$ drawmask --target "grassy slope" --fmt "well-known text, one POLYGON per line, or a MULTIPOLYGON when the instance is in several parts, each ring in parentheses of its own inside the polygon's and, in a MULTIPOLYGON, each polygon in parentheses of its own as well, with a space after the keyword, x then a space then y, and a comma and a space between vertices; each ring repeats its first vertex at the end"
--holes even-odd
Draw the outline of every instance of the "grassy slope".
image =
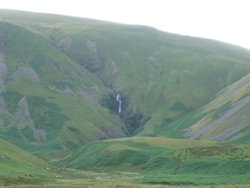
MULTIPOLYGON (((113 140, 101 143, 90 144, 86 153, 95 153, 94 160, 98 158, 98 152, 102 152, 106 151, 107 155, 112 151, 112 160, 109 160, 106 158, 98 159, 99 166, 94 166, 94 170, 103 165, 110 163, 114 164, 113 160, 118 156, 122 156, 123 162, 111 166, 112 171, 106 172, 80 171, 71 169, 53 169, 49 170, 50 167, 43 161, 27 152, 0 138, 0 186, 27 187, 88 187, 93 186, 104 187, 119 187, 123 186, 130 187, 176 187, 171 184, 181 185, 187 187, 193 188, 190 184, 215 184, 220 183, 233 184, 237 182, 242 185, 226 186, 231 188, 242 187, 249 187, 241 184, 248 182, 249 175, 245 174, 248 168, 249 147, 239 146, 230 146, 221 150, 220 144, 212 143, 208 143, 193 141, 158 138, 143 138, 138 138, 113 140), (213 162, 221 162, 220 171, 220 175, 211 175, 207 172, 199 174, 191 173, 193 168, 187 165, 186 174, 181 172, 174 175, 168 174, 171 170, 176 171, 178 166, 177 161, 178 157, 187 160, 187 164, 191 161, 191 165, 198 164, 196 171, 200 172, 205 169, 205 165, 211 165, 211 156, 204 160, 200 159, 195 163, 195 160, 203 155, 206 156, 211 154, 215 156, 217 151, 218 160, 212 159, 213 162), (223 167, 228 163, 222 164, 227 161, 227 155, 219 156, 227 151, 231 152, 233 160, 230 160, 229 166, 226 172, 223 172, 223 167), (140 161, 145 161, 145 159, 150 159, 143 168, 140 161), (237 169, 241 164, 241 160, 245 160, 242 170, 237 169), (212 152, 205 149, 213 146, 217 149, 212 152), (131 167, 131 163, 136 163, 136 167, 131 167), (233 174, 233 170, 239 173, 237 176, 233 174), (221 174, 230 172, 226 177, 221 174), (142 159, 140 152, 145 152, 142 159), (169 161, 165 160, 167 157, 169 161), (128 159, 126 156, 130 156, 128 159)), ((90 160, 89 165, 93 165, 93 158, 85 158, 90 160)), ((180 164, 179 170, 182 171, 182 165, 180 164)), ((88 162, 84 160, 86 166, 88 162)), ((195 187, 204 187, 195 185, 195 187)), ((217 187, 226 187, 224 185, 217 187)))
POLYGON ((213 41, 193 38, 164 33, 148 27, 129 26, 78 18, 67 17, 51 15, 6 11, 1 11, 0 18, 9 22, 13 22, 21 25, 41 34, 53 43, 60 50, 76 62, 84 66, 93 72, 108 86, 112 87, 113 90, 119 90, 128 96, 130 107, 142 112, 151 118, 142 133, 143 135, 158 134, 159 129, 181 116, 194 110, 212 100, 216 93, 224 87, 237 80, 248 73, 250 69, 250 55, 248 51, 237 47, 213 41))
POLYGON ((49 172, 49 170, 50 166, 40 159, 27 152, 8 142, 2 139, 0 139, 0 186, 4 185, 5 184, 15 184, 30 183, 34 183, 42 179, 45 180, 53 175, 55 173, 49 172))
POLYGON ((160 131, 160 135, 164 135, 170 137, 185 137, 190 138, 212 140, 216 140, 225 142, 244 143, 250 143, 249 132, 250 129, 249 124, 249 95, 250 89, 249 85, 250 79, 250 75, 248 75, 218 93, 215 99, 202 108, 191 114, 183 118, 182 118, 168 126, 163 127, 160 131))
POLYGON ((90 73, 63 54, 43 37, 30 31, 20 27, 5 23, 1 23, 1 32, 4 37, 3 47, 4 61, 8 69, 8 73, 6 77, 5 84, 6 91, 0 94, 3 99, 4 99, 7 113, 4 117, 4 120, 1 131, 1 136, 11 141, 24 148, 34 151, 62 150, 61 143, 68 149, 73 149, 78 145, 87 141, 119 136, 124 136, 121 127, 121 123, 118 118, 108 112, 109 111, 98 104, 102 94, 108 92, 108 89, 97 79, 90 73), (27 100, 30 116, 37 129, 45 130, 46 134, 46 138, 43 142, 32 137, 32 132, 29 128, 25 129, 26 124, 21 122, 16 122, 14 117, 19 109, 20 101, 25 98, 27 100), (32 70, 38 78, 34 80, 28 71, 21 72, 22 68, 32 70))
POLYGON ((232 183, 245 183, 249 182, 250 158, 250 147, 247 145, 233 145, 221 144, 213 142, 207 142, 184 140, 150 137, 132 137, 134 138, 117 139, 106 141, 101 141, 88 144, 79 149, 79 150, 65 159, 63 164, 69 167, 80 169, 94 169, 99 170, 139 172, 145 176, 141 180, 142 182, 180 184, 209 184, 232 183))

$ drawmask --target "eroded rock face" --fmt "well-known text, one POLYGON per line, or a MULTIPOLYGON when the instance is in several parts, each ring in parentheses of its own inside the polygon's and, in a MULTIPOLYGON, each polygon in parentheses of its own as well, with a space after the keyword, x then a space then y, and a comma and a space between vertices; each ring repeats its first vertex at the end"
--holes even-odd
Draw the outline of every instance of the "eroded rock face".
POLYGON ((15 73, 13 75, 13 80, 16 81, 20 78, 23 77, 28 79, 34 82, 39 82, 40 80, 38 75, 32 68, 28 67, 19 67, 15 73))
POLYGON ((3 37, 3 33, 1 29, 2 23, 0 23, 0 94, 3 90, 4 92, 5 86, 5 78, 7 74, 7 68, 5 64, 4 63, 4 55, 3 50, 4 46, 3 39, 4 35, 3 37))
POLYGON ((7 73, 7 68, 5 64, 4 63, 4 58, 1 52, 0 53, 0 93, 4 91, 5 89, 5 80, 7 73))
POLYGON ((51 38, 54 42, 54 43, 59 50, 63 52, 64 52, 71 47, 72 43, 72 39, 71 38, 67 36, 63 38, 57 37, 56 36, 51 38))
POLYGON ((196 124, 195 124, 190 128, 186 130, 185 136, 192 139, 201 139, 214 140, 222 142, 225 142, 230 141, 234 139, 234 137, 239 138, 244 135, 244 134, 243 130, 249 126, 249 118, 247 117, 240 119, 234 119, 235 115, 241 111, 242 110, 246 111, 246 109, 243 109, 250 105, 250 96, 247 96, 231 105, 230 108, 225 111, 217 118, 210 122, 209 120, 209 116, 207 116, 202 119, 196 124), (201 128, 196 130, 197 131, 192 131, 192 127, 195 129, 194 127, 196 126, 202 125, 203 122, 205 122, 204 126, 201 128), (231 122, 235 122, 234 123, 236 126, 231 127, 231 122), (217 131, 219 130, 224 130, 222 131, 217 131))
POLYGON ((18 121, 19 122, 18 125, 19 128, 25 128, 26 126, 29 127, 34 127, 34 123, 31 119, 28 107, 27 101, 25 97, 24 97, 19 101, 18 105, 18 109, 15 115, 15 117, 18 121))
POLYGON ((103 63, 102 59, 99 58, 98 53, 97 43, 93 40, 91 39, 85 38, 85 44, 91 57, 92 58, 85 58, 83 55, 78 61, 78 63, 83 66, 90 71, 90 72, 95 73, 102 71, 104 67, 104 63, 103 63))
POLYGON ((90 39, 86 38, 85 37, 86 44, 88 48, 90 51, 91 52, 95 54, 97 53, 97 47, 96 42, 90 39))
POLYGON ((5 105, 4 101, 0 96, 0 128, 3 128, 4 126, 4 118, 3 120, 5 113, 5 105))
POLYGON ((0 116, 1 118, 4 113, 5 111, 5 105, 4 101, 0 96, 0 116))
POLYGON ((19 102, 18 106, 18 110, 15 115, 16 122, 18 122, 17 126, 18 126, 19 129, 30 128, 33 132, 33 137, 38 141, 42 141, 46 140, 46 133, 44 130, 36 128, 34 123, 30 115, 29 109, 27 101, 25 97, 23 97, 19 102))

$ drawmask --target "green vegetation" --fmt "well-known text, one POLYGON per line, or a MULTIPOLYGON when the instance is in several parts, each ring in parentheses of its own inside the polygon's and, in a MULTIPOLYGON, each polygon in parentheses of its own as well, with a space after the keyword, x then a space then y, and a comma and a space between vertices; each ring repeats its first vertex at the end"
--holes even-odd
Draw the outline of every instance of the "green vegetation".
POLYGON ((5 103, 6 101, 7 110, 11 113, 15 113, 17 110, 18 106, 18 102, 21 100, 22 96, 20 93, 16 92, 12 92, 6 91, 8 92, 3 92, 2 95, 4 99, 5 103))
POLYGON ((57 157, 59 153, 64 153, 73 150, 81 144, 90 141, 98 139, 110 138, 124 135, 120 120, 106 109, 98 104, 102 95, 109 91, 97 78, 82 67, 75 63, 68 57, 62 53, 43 37, 22 27, 6 23, 1 23, 1 32, 4 36, 4 62, 8 68, 5 83, 6 91, 0 94, 0 99, 3 99, 5 108, 4 108, 1 117, 1 126, 5 126, 0 131, 1 138, 8 140, 27 150, 45 157, 50 158, 43 155, 43 152, 48 153, 54 153, 57 157), (73 129, 77 130, 78 133, 72 132, 73 129))
POLYGON ((249 135, 250 131, 249 124, 249 114, 250 110, 249 101, 249 94, 250 90, 249 88, 250 74, 244 77, 238 81, 219 92, 215 99, 213 100, 205 106, 199 109, 194 112, 187 115, 169 124, 170 125, 161 126, 158 131, 158 134, 163 136, 181 138, 185 137, 188 138, 196 139, 215 140, 224 142, 239 143, 250 143, 249 135))
POLYGON ((228 187, 232 188, 249 186, 250 180, 250 142, 249 136, 250 90, 250 52, 244 49, 220 42, 165 33, 152 28, 141 26, 132 26, 79 18, 4 10, 0 10, 0 158, 0 186, 11 185, 19 187, 126 187, 177 187, 182 185, 186 187, 228 187))
POLYGON ((51 177, 55 176, 55 173, 54 173, 50 171, 49 172, 50 166, 40 159, 25 151, 6 141, 2 139, 0 139, 0 152, 1 150, 0 157, 0 186, 6 185, 17 184, 27 184, 34 183, 32 184, 42 181, 40 180, 45 181, 51 177))
MULTIPOLYGON (((182 116, 194 111, 211 101, 220 90, 238 80, 247 74, 250 69, 250 54, 247 50, 234 46, 214 41, 202 39, 181 36, 162 32, 148 27, 134 26, 130 26, 86 19, 42 14, 36 14, 12 11, 1 11, 0 20, 20 26, 39 35, 55 47, 65 56, 72 61, 71 66, 81 65, 94 74, 89 74, 84 76, 85 79, 69 80, 63 78, 70 72, 66 72, 63 76, 59 73, 46 75, 46 85, 54 82, 53 88, 63 90, 77 86, 91 76, 100 79, 110 93, 119 91, 128 97, 129 101, 127 101, 128 107, 132 111, 137 112, 150 119, 149 121, 142 121, 143 124, 137 123, 132 125, 137 127, 130 130, 133 134, 139 132, 144 135, 158 135, 160 129, 165 127, 182 116), (56 80, 53 78, 61 78, 56 80)), ((34 69, 45 70, 49 70, 44 64, 43 57, 35 58, 34 65, 34 69)), ((100 92, 101 98, 107 93, 100 92)), ((53 59, 59 59, 55 55, 53 59)), ((48 53, 53 54, 54 50, 48 53)), ((84 69, 77 66, 80 70, 84 69)))
POLYGON ((48 139, 50 139, 54 137, 58 134, 58 132, 54 132, 60 130, 62 125, 64 125, 68 118, 59 112, 62 110, 56 104, 52 103, 48 103, 44 98, 35 96, 30 96, 28 97, 27 98, 31 115, 31 117, 33 120, 37 128, 45 130, 48 134, 47 135, 48 139))
POLYGON ((87 144, 65 159, 61 165, 65 165, 72 168, 81 169, 87 169, 103 171, 124 171, 140 173, 143 177, 138 181, 146 183, 173 184, 222 184, 245 183, 249 183, 250 171, 250 147, 247 145, 235 145, 223 144, 212 142, 170 139, 157 137, 132 137, 134 138, 118 139, 102 141, 87 144))
POLYGON ((139 132, 149 119, 149 117, 146 117, 143 113, 139 112, 136 110, 131 108, 131 105, 129 105, 129 98, 125 95, 122 93, 114 92, 112 93, 106 94, 102 99, 101 103, 104 107, 108 108, 111 112, 119 116, 119 117, 122 121, 124 124, 124 131, 128 136, 134 135, 139 132), (119 102, 117 99, 118 94, 121 101, 121 112, 119 112, 119 102))

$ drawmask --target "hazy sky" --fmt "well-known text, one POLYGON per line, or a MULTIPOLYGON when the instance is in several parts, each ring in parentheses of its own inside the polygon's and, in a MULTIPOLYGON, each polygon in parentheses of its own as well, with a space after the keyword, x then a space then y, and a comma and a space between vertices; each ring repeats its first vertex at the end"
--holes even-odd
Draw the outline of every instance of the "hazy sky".
POLYGON ((186 35, 195 36, 206 38, 214 39, 238 45, 250 49, 250 0, 0 0, 0 8, 25 10, 29 11, 51 13, 68 15, 105 20, 122 23, 146 25, 154 27, 164 31, 186 35))

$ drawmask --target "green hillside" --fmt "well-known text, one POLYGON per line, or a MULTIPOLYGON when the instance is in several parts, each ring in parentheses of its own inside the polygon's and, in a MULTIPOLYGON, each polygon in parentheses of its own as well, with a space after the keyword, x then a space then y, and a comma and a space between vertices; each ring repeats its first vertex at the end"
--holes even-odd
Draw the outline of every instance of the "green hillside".
POLYGON ((246 49, 216 41, 171 34, 144 26, 125 25, 88 19, 46 14, 31 13, 18 11, 0 10, 0 186, 6 184, 20 184, 24 187, 31 182, 46 187, 94 187, 98 186, 115 187, 151 187, 179 185, 223 185, 230 183, 229 187, 238 187, 232 184, 250 184, 250 140, 249 136, 250 90, 250 52, 246 49))
POLYGON ((0 14, 0 20, 19 25, 44 37, 59 50, 70 59, 93 73, 110 91, 110 95, 103 95, 102 104, 117 114, 117 105, 114 97, 120 93, 123 104, 121 112, 119 115, 126 127, 127 134, 135 134, 144 128, 143 135, 155 135, 160 127, 164 126, 210 102, 215 96, 217 92, 247 74, 250 69, 250 54, 247 50, 231 45, 209 40, 188 37, 166 33, 148 27, 124 25, 87 19, 61 16, 11 11, 6 11, 2 10, 0 14))
POLYGON ((40 180, 38 179, 45 179, 49 177, 54 174, 51 172, 49 172, 50 166, 40 159, 23 150, 8 142, 0 138, 0 186, 6 184, 6 185, 14 183, 18 184, 30 182, 35 182, 40 180))
POLYGON ((116 139, 105 141, 101 141, 88 144, 82 147, 76 152, 65 159, 63 165, 72 168, 85 169, 120 172, 118 171, 129 172, 136 172, 141 174, 140 181, 148 183, 183 184, 219 184, 242 183, 249 183, 250 171, 250 149, 249 145, 236 145, 222 144, 214 142, 206 142, 187 140, 182 140, 154 137, 135 137, 131 138, 116 139))
POLYGON ((92 140, 124 136, 122 129, 122 124, 120 120, 99 104, 100 97, 109 91, 104 85, 89 72, 74 62, 62 53, 43 37, 24 28, 7 23, 1 23, 0 31, 1 35, 1 60, 0 64, 2 68, 1 80, 0 101, 1 106, 0 115, 1 119, 0 124, 0 136, 30 151, 39 153, 39 150, 47 153, 51 151, 55 152, 60 151, 73 150, 80 144, 92 140))
POLYGON ((214 100, 209 103, 205 106, 193 113, 183 118, 181 118, 177 121, 167 126, 163 127, 159 133, 160 135, 164 135, 170 137, 184 137, 192 139, 215 140, 223 142, 246 143, 250 143, 249 133, 250 129, 249 122, 250 121, 249 112, 250 107, 249 104, 249 97, 250 89, 249 85, 250 81, 250 75, 248 75, 226 88, 219 92, 214 100))

